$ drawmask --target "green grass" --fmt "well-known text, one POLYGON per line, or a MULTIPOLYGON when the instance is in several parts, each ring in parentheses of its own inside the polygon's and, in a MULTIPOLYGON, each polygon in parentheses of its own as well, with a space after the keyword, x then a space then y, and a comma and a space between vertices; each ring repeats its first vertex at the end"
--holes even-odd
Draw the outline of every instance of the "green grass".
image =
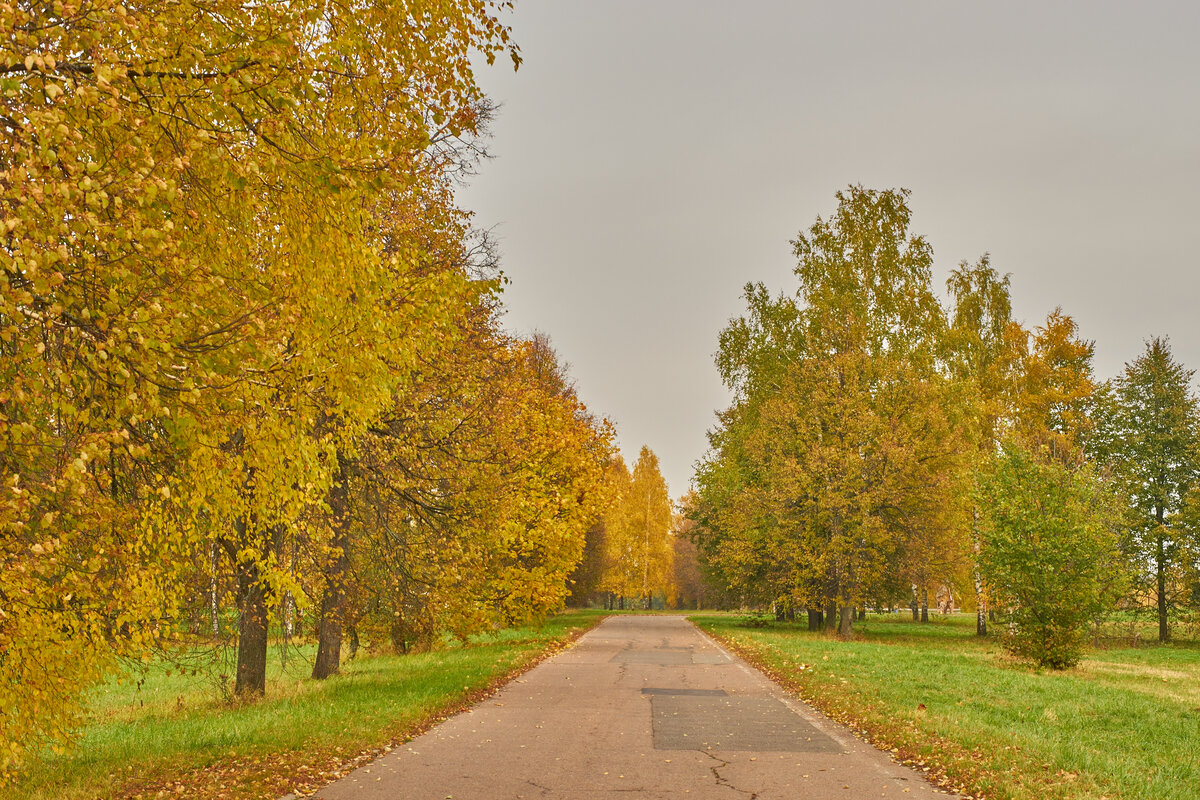
POLYGON ((554 616, 542 627, 516 628, 473 639, 470 643, 419 655, 360 657, 344 665, 341 675, 321 683, 308 678, 315 646, 291 649, 285 670, 277 647, 271 649, 266 699, 241 706, 230 703, 211 674, 192 676, 161 662, 111 681, 96 692, 89 717, 74 748, 62 755, 47 754, 29 766, 15 787, 17 796, 36 800, 155 796, 161 791, 193 797, 275 798, 289 791, 315 788, 374 752, 409 735, 432 720, 459 707, 567 638, 603 618, 603 613, 583 611, 554 616))
POLYGON ((803 697, 953 788, 965 789, 978 797, 1035 800, 1046 798, 1120 798, 1131 800, 1195 800, 1200 794, 1200 648, 1196 642, 1091 651, 1077 668, 1063 672, 1037 671, 1004 655, 995 640, 974 637, 974 617, 952 616, 921 625, 897 616, 873 616, 855 626, 855 641, 845 642, 805 631, 802 625, 774 623, 765 628, 747 628, 735 617, 697 616, 692 619, 780 678, 803 697))

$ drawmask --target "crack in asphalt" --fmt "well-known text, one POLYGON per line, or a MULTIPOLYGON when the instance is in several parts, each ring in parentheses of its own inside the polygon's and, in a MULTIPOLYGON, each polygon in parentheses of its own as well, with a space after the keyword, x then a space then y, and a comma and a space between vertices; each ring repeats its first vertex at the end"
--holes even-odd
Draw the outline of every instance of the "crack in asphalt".
POLYGON ((704 750, 696 750, 719 763, 709 768, 718 786, 724 787, 741 794, 747 795, 748 800, 754 800, 758 797, 757 792, 742 789, 735 786, 720 774, 719 769, 729 766, 730 762, 721 759, 711 753, 704 750))
POLYGON ((526 783, 540 790, 543 796, 547 796, 552 793, 552 789, 544 785, 538 783, 532 780, 526 779, 526 783))

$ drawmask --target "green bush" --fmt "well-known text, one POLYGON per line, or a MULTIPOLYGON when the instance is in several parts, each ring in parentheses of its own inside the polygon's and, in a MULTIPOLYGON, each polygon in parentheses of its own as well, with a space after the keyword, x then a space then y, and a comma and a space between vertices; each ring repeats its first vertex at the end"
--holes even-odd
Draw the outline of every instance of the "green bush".
POLYGON ((1123 583, 1116 532, 1117 503, 1098 476, 1087 467, 1072 467, 1048 458, 1037 458, 1019 445, 1009 443, 979 478, 978 489, 984 535, 980 566, 996 606, 1009 623, 1003 644, 1009 651, 1055 669, 1064 669, 1077 664, 1085 643, 1088 625, 1113 608, 1123 583))

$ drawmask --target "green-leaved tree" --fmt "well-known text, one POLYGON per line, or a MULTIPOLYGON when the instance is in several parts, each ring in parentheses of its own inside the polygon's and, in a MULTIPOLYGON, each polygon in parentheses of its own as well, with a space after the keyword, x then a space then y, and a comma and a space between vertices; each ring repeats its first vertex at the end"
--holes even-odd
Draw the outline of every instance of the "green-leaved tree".
POLYGON ((1051 456, 1046 445, 1038 456, 1011 440, 979 479, 977 502, 984 510, 981 568, 1003 617, 1010 623, 1004 644, 1010 651, 1055 669, 1065 669, 1077 663, 1086 640, 1087 625, 1112 608, 1123 589, 1117 536, 1118 504, 1110 490, 1088 466, 1074 468, 1051 456))
POLYGON ((1183 513, 1187 494, 1200 483, 1200 402, 1190 388, 1194 373, 1174 359, 1167 339, 1155 338, 1147 342, 1144 352, 1107 385, 1097 405, 1098 428, 1092 445, 1097 459, 1112 469, 1128 499, 1127 518, 1128 532, 1122 545, 1154 600, 1161 642, 1170 639, 1169 614, 1182 581, 1187 554, 1195 548, 1196 532, 1183 513))

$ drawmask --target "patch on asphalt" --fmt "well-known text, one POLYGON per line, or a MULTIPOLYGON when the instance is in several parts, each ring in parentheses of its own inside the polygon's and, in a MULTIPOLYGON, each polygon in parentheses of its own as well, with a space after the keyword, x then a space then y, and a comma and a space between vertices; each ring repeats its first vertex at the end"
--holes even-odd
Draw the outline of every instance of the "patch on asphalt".
POLYGON ((690 648, 661 647, 650 649, 624 649, 616 653, 611 660, 622 664, 640 664, 664 666, 677 666, 699 664, 711 665, 729 663, 729 658, 722 653, 696 652, 690 648))
POLYGON ((842 752, 842 747, 776 698, 757 696, 725 696, 656 693, 651 695, 654 748, 658 750, 709 750, 811 752, 842 752))
POLYGON ((720 664, 727 663, 731 660, 727 656, 721 653, 693 653, 692 663, 697 664, 720 664))
POLYGON ((724 690, 714 689, 674 688, 667 688, 647 687, 640 690, 643 695, 668 695, 691 696, 716 696, 723 697, 728 695, 724 690))
POLYGON ((623 650, 614 655, 612 661, 627 664, 638 664, 670 666, 692 665, 692 655, 690 651, 658 649, 650 650, 623 650))

